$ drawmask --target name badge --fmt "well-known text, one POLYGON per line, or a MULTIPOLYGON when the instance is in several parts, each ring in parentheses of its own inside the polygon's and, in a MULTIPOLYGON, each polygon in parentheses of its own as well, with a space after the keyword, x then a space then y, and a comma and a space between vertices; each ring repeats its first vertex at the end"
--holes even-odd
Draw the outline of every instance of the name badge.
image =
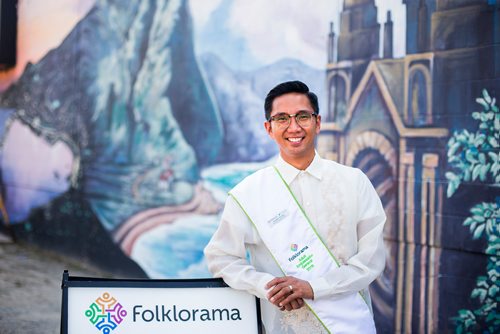
POLYGON ((288 216, 289 214, 287 209, 284 210, 280 212, 272 218, 266 222, 268 223, 268 224, 272 226, 277 224, 278 223, 288 216))

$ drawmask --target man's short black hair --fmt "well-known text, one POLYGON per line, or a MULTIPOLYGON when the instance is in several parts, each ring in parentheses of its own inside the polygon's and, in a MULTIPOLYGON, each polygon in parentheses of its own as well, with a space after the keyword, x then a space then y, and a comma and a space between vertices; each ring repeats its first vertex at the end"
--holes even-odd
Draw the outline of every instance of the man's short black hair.
POLYGON ((310 102, 315 114, 319 114, 319 110, 318 99, 315 93, 309 91, 308 86, 304 83, 300 81, 288 81, 279 84, 270 90, 265 99, 264 107, 265 111, 265 116, 266 120, 269 120, 272 109, 272 105, 275 98, 289 93, 298 93, 303 94, 307 96, 310 102))

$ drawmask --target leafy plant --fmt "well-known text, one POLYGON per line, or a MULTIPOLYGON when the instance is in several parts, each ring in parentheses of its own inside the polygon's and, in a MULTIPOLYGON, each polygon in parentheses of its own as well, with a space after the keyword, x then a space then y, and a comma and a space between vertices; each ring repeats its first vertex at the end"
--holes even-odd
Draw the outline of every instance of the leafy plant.
POLYGON ((462 182, 467 182, 479 180, 485 182, 490 178, 495 183, 500 183, 500 153, 499 149, 500 135, 500 113, 499 108, 495 105, 496 99, 490 97, 487 91, 483 89, 483 97, 475 100, 484 107, 482 111, 472 113, 472 118, 480 122, 478 131, 472 133, 466 130, 455 132, 448 142, 448 162, 454 170, 446 173, 446 177, 449 181, 447 192, 447 197, 451 197, 459 187, 462 182))
MULTIPOLYGON (((500 182, 500 152, 499 147, 500 137, 500 112, 495 99, 490 97, 487 91, 483 89, 483 96, 475 101, 484 107, 482 111, 472 113, 472 118, 480 122, 478 130, 474 133, 464 130, 454 133, 448 142, 448 162, 454 171, 448 171, 445 175, 448 180, 447 197, 451 197, 463 182, 479 181, 493 183, 497 186, 500 182)), ((471 298, 478 298, 481 306, 475 310, 461 309, 453 319, 457 325, 455 333, 471 333, 481 329, 484 333, 500 333, 500 316, 498 312, 498 308, 500 285, 500 209, 498 203, 484 203, 475 204, 470 210, 471 215, 464 220, 463 225, 469 227, 473 239, 478 239, 484 236, 487 240, 487 247, 485 252, 488 256, 486 274, 477 278, 476 285, 471 294, 471 298)))

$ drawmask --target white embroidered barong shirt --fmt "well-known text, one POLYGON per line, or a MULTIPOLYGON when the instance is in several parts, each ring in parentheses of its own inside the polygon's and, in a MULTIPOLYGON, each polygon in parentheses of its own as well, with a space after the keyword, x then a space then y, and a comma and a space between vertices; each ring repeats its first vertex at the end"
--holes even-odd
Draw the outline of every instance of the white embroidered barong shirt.
MULTIPOLYGON (((385 251, 383 239, 383 229, 386 217, 378 195, 367 177, 358 169, 341 165, 332 161, 323 159, 316 153, 315 158, 306 170, 302 171, 288 164, 280 157, 275 165, 312 222, 321 238, 342 265, 323 277, 319 277, 309 282, 314 292, 314 298, 335 298, 336 294, 360 291, 369 301, 368 285, 381 274, 385 264, 385 251)), ((226 202, 219 226, 205 250, 205 254, 209 269, 215 277, 222 277, 227 284, 235 289, 244 290, 260 298, 262 319, 267 334, 292 333, 323 333, 324 329, 307 307, 292 311, 282 311, 267 301, 265 285, 274 278, 284 276, 259 236, 257 231, 237 203, 230 195, 226 202)), ((265 189, 271 193, 274 189, 265 189)))

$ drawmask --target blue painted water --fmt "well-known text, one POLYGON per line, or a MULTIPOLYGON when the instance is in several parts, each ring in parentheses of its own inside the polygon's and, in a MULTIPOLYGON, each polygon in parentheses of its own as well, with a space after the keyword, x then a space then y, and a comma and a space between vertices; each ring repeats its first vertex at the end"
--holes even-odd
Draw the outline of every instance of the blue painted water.
MULTIPOLYGON (((162 225, 141 235, 134 246, 131 257, 143 268, 150 278, 202 278, 211 277, 204 258, 203 251, 217 227, 219 222, 221 213, 214 215, 195 215, 177 219, 174 223, 162 225)), ((214 166, 203 170, 201 174, 204 185, 214 196, 218 200, 223 204, 227 196, 227 192, 245 177, 257 170, 272 163, 273 159, 263 163, 239 164, 230 164, 214 166)))

